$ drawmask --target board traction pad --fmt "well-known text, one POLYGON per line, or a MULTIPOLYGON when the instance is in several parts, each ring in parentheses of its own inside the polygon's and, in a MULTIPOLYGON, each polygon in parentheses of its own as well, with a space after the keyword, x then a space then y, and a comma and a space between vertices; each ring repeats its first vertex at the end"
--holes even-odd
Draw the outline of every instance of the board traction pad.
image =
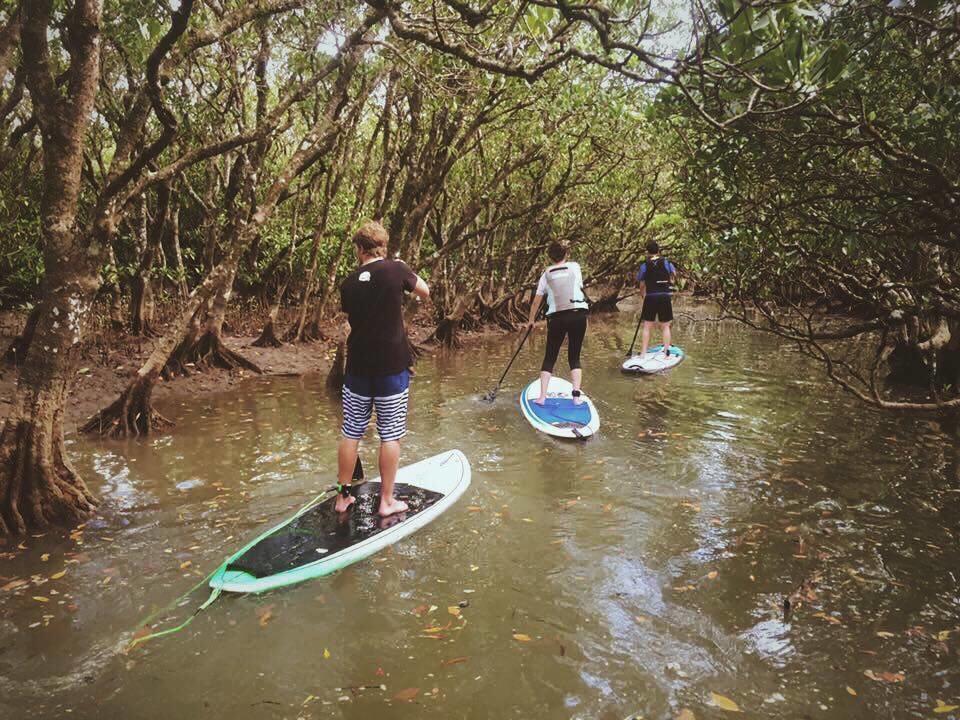
POLYGON ((394 488, 394 496, 410 505, 407 512, 383 518, 377 514, 380 482, 367 482, 355 486, 356 501, 349 511, 339 514, 334 510, 335 496, 319 503, 276 531, 261 540, 244 554, 227 565, 226 571, 242 571, 259 578, 271 576, 330 557, 372 537, 387 529, 410 519, 443 498, 444 494, 397 482, 394 488))

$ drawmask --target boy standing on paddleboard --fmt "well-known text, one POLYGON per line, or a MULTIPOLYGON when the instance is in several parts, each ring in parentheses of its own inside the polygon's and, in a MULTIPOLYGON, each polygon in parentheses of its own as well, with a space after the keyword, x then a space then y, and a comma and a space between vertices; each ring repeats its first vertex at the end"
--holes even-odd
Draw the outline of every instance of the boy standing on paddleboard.
POLYGON ((393 489, 400 458, 400 439, 405 435, 409 393, 410 367, 413 361, 403 319, 404 294, 410 291, 423 300, 429 298, 429 287, 404 262, 385 258, 389 234, 379 222, 368 221, 358 230, 353 239, 360 266, 345 279, 340 289, 342 309, 347 314, 350 328, 347 344, 346 370, 342 394, 343 421, 341 438, 338 448, 338 482, 341 489, 334 508, 338 512, 345 512, 356 501, 350 492, 351 477, 357 460, 359 441, 364 435, 375 407, 377 431, 380 438, 379 467, 381 478, 379 514, 384 517, 407 511, 407 504, 393 497, 393 489))
POLYGON ((545 296, 547 300, 547 341, 540 377, 540 395, 534 402, 544 406, 551 376, 564 338, 568 338, 568 358, 573 388, 573 402, 578 405, 583 402, 581 395, 582 375, 580 355, 586 330, 588 304, 583 289, 582 273, 578 263, 567 261, 567 246, 554 240, 548 247, 548 256, 552 262, 541 275, 531 307, 527 327, 532 328, 545 296))
POLYGON ((641 316, 643 323, 642 335, 641 358, 646 356, 653 325, 657 323, 661 325, 665 357, 669 357, 671 344, 671 324, 673 317, 671 296, 673 283, 676 277, 676 270, 670 261, 660 255, 659 244, 655 241, 651 241, 646 244, 647 260, 641 266, 637 275, 640 286, 640 293, 643 302, 641 316))

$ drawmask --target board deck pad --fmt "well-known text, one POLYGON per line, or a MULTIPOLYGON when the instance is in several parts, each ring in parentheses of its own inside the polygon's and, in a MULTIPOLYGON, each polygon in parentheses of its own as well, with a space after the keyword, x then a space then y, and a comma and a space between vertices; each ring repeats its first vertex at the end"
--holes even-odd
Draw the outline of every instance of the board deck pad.
POLYGON ((443 494, 415 486, 397 483, 394 488, 394 496, 410 505, 407 512, 383 518, 378 513, 380 482, 368 482, 356 486, 356 502, 347 513, 335 513, 334 506, 336 496, 321 502, 275 532, 262 539, 245 553, 228 564, 226 569, 242 571, 259 578, 265 577, 303 566, 345 550, 378 534, 386 529, 411 518, 443 498, 443 494))
POLYGON ((571 439, 584 439, 596 433, 600 425, 600 419, 595 406, 590 398, 584 393, 581 397, 582 403, 576 404, 572 396, 573 385, 565 379, 554 376, 550 378, 544 406, 538 405, 535 401, 540 393, 540 380, 536 379, 529 383, 520 396, 520 407, 522 415, 534 428, 544 433, 555 437, 571 439))
POLYGON ((589 406, 585 403, 575 404, 572 398, 562 397, 547 397, 543 406, 538 405, 535 401, 530 401, 528 406, 532 413, 545 422, 560 427, 578 427, 586 425, 590 422, 591 414, 589 406))
POLYGON ((671 345, 669 357, 665 356, 662 344, 649 349, 645 356, 635 355, 628 358, 621 364, 622 371, 628 373, 652 374, 671 369, 681 363, 686 358, 683 350, 675 345, 671 345))

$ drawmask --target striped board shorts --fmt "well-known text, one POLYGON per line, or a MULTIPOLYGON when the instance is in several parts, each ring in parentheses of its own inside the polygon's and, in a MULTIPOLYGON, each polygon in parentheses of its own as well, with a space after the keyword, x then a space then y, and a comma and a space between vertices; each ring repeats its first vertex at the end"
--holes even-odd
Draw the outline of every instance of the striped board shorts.
POLYGON ((394 375, 373 377, 346 375, 342 395, 343 420, 342 433, 345 438, 359 440, 363 437, 371 419, 372 412, 375 406, 377 431, 381 442, 400 440, 406 433, 406 425, 408 406, 410 372, 406 370, 394 375))

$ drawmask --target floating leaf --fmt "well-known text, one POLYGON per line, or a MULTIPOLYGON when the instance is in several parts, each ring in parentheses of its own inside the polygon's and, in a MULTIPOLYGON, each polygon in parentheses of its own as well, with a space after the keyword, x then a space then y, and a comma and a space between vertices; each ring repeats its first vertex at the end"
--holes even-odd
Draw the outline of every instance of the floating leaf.
POLYGON ((466 656, 462 656, 460 657, 456 657, 451 659, 445 660, 441 663, 445 666, 449 666, 466 662, 469 658, 466 656))
POLYGON ((49 602, 49 598, 42 596, 32 596, 34 600, 42 603, 46 603, 49 602))
POLYGON ((393 696, 394 700, 410 702, 414 700, 419 693, 419 688, 415 687, 411 687, 400 691, 393 696))
POLYGON ((461 608, 458 606, 448 606, 447 610, 449 614, 455 617, 460 617, 461 613, 461 608))
POLYGON ((848 694, 855 697, 858 693, 857 694, 856 690, 849 686, 846 686, 846 690, 848 694))
POLYGON ((711 701, 713 705, 725 711, 732 712, 741 712, 741 710, 735 701, 727 697, 711 691, 710 695, 711 701))
POLYGON ((529 642, 533 639, 529 635, 522 633, 514 633, 512 637, 516 640, 520 642, 529 642))
POLYGON ((51 581, 52 580, 57 580, 62 578, 66 575, 66 571, 65 569, 61 571, 50 576, 51 581))
POLYGON ((273 611, 274 605, 270 605, 265 607, 259 608, 255 611, 258 617, 259 626, 264 627, 269 623, 273 616, 273 611))
POLYGON ((945 704, 942 700, 938 699, 937 704, 933 711, 935 713, 941 714, 951 712, 955 710, 960 709, 960 706, 956 705, 949 705, 945 704))
POLYGON ((899 683, 904 681, 905 677, 902 673, 894 673, 886 671, 877 673, 872 670, 864 670, 864 675, 874 681, 886 683, 899 683))
POLYGON ((180 564, 180 569, 182 570, 187 568, 191 566, 192 565, 192 561, 188 560, 180 564))
POLYGON ((707 578, 711 580, 716 579, 718 576, 718 571, 714 570, 715 571, 712 571, 707 574, 707 578))
POLYGON ((828 615, 823 612, 819 612, 812 615, 816 617, 823 619, 828 622, 832 624, 842 624, 841 620, 835 617, 828 615))
POLYGON ((324 648, 323 653, 323 658, 328 660, 331 656, 331 654, 327 648, 324 648))
POLYGON ((886 638, 890 638, 895 637, 895 634, 887 631, 878 631, 875 633, 877 637, 886 638))
POLYGON ((24 586, 28 584, 26 580, 19 579, 15 579, 4 585, 5 586, 0 587, 0 591, 11 591, 24 586))
POLYGON ((690 709, 684 708, 676 715, 674 720, 696 720, 694 713, 690 709))

